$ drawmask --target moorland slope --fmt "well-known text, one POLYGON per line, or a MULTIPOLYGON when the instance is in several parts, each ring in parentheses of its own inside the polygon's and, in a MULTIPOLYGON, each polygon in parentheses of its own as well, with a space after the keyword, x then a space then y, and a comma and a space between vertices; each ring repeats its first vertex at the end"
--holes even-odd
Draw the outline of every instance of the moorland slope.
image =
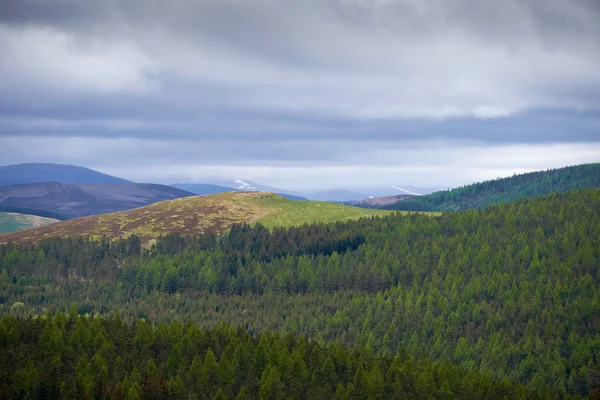
POLYGON ((85 236, 95 238, 105 237, 110 238, 120 238, 134 234, 141 237, 143 243, 148 243, 160 236, 170 233, 178 233, 186 235, 195 235, 226 230, 234 224, 259 222, 268 228, 294 226, 315 222, 333 222, 391 213, 381 210, 369 210, 326 202, 296 201, 287 199, 275 194, 262 192, 225 192, 208 196, 195 196, 161 202, 127 211, 79 218, 24 232, 18 232, 0 236, 0 242, 12 241, 19 242, 34 242, 50 237, 85 236))

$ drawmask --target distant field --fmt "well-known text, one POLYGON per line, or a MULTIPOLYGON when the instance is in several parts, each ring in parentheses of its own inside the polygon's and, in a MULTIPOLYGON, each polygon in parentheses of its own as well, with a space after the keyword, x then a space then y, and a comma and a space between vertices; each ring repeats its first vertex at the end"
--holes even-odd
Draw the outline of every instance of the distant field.
POLYGON ((255 192, 230 192, 206 196, 197 196, 165 201, 127 211, 80 218, 61 222, 51 226, 0 236, 0 242, 11 240, 19 242, 36 241, 49 237, 84 236, 95 238, 107 237, 112 238, 126 237, 132 234, 139 235, 147 246, 160 236, 168 233, 197 234, 208 232, 219 232, 229 229, 233 223, 260 223, 269 228, 280 226, 286 227, 321 221, 325 223, 389 214, 393 211, 364 209, 325 202, 293 201, 271 193, 255 192))
POLYGON ((23 214, 18 213, 0 212, 0 234, 20 231, 32 228, 35 228, 45 226, 59 221, 57 219, 41 217, 33 215, 23 214))

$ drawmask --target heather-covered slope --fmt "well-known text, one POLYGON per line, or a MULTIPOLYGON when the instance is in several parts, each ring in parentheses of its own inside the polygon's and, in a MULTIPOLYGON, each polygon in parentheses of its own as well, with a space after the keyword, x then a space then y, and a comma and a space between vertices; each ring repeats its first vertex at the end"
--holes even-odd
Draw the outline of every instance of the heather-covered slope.
POLYGON ((162 202, 122 212, 92 216, 62 222, 51 226, 0 236, 0 242, 11 240, 20 242, 35 241, 48 237, 85 236, 96 238, 104 237, 115 238, 124 237, 134 234, 140 236, 145 244, 162 235, 177 233, 189 235, 197 235, 209 232, 218 232, 229 229, 232 224, 259 222, 268 227, 300 225, 306 223, 343 221, 376 215, 386 215, 388 211, 364 209, 325 202, 293 201, 271 193, 257 192, 230 192, 207 196, 195 196, 162 202))

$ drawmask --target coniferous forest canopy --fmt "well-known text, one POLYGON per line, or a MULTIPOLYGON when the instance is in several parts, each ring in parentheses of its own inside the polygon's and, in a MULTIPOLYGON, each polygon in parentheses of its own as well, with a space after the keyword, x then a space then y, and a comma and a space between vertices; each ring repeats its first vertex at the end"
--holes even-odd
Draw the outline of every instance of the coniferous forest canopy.
POLYGON ((0 322, 1 398, 28 393, 40 398, 77 393, 103 398, 237 398, 492 398, 576 398, 590 395, 600 360, 600 189, 587 189, 434 217, 420 214, 398 215, 332 224, 268 230, 260 226, 236 226, 221 236, 186 237, 171 235, 159 239, 151 250, 142 250, 138 237, 113 242, 78 239, 48 239, 37 245, 0 245, 0 313, 6 314, 0 322))
POLYGON ((480 209, 490 206, 514 201, 524 197, 531 198, 557 192, 564 192, 572 190, 594 188, 600 188, 600 163, 594 163, 566 167, 557 169, 515 175, 510 177, 477 183, 446 191, 441 191, 430 194, 401 201, 381 208, 393 210, 416 211, 455 211, 473 209, 480 209))
POLYGON ((516 397, 541 398, 540 395, 506 381, 497 382, 447 363, 434 364, 425 360, 416 362, 404 353, 394 357, 377 357, 363 351, 352 350, 340 345, 324 347, 308 340, 290 335, 262 334, 252 336, 243 328, 220 326, 207 330, 190 323, 174 322, 153 327, 144 321, 126 325, 119 316, 108 318, 88 318, 80 316, 74 306, 68 316, 60 313, 42 318, 25 320, 7 316, 0 320, 0 360, 0 398, 12 398, 27 395, 34 398, 134 399, 138 398, 161 399, 218 399, 233 398, 290 399, 311 398, 326 399, 375 398, 420 399, 461 397, 468 399, 516 397))

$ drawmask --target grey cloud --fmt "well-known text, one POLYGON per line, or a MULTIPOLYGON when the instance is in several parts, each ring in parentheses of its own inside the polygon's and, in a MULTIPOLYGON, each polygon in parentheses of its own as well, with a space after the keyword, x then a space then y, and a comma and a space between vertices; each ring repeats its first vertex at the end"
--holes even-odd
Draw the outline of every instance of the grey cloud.
POLYGON ((242 113, 236 110, 215 110, 207 112, 183 113, 162 112, 157 104, 124 111, 118 106, 114 109, 86 104, 83 109, 76 108, 44 112, 32 112, 26 109, 17 112, 13 109, 5 111, 0 108, 0 136, 20 136, 45 137, 78 136, 102 138, 113 137, 143 138, 163 141, 178 140, 215 141, 244 143, 249 142, 292 142, 296 141, 325 142, 364 142, 375 141, 405 142, 444 139, 462 140, 493 144, 522 143, 600 142, 600 112, 577 112, 554 110, 542 110, 518 115, 508 118, 483 119, 457 118, 446 120, 399 119, 377 121, 359 121, 283 113, 242 113))
MULTIPOLYGON (((349 173, 355 165, 370 166, 375 158, 397 169, 397 156, 416 166, 423 151, 412 144, 449 142, 448 148, 464 156, 460 149, 476 146, 504 148, 511 145, 538 147, 600 142, 600 2, 593 0, 517 0, 495 1, 461 0, 309 0, 298 2, 279 0, 160 1, 156 0, 6 0, 0 2, 0 77, 0 143, 2 163, 21 160, 93 162, 98 166, 117 165, 133 147, 140 148, 135 163, 147 169, 155 165, 209 165, 232 169, 237 164, 269 168, 336 168, 349 173), (82 158, 46 146, 54 140, 79 150, 82 158), (103 156, 92 153, 96 145, 106 150, 103 156), (387 154, 384 150, 405 148, 412 150, 387 154)), ((530 168, 521 162, 514 169, 530 168)))
MULTIPOLYGON (((163 99, 160 108, 184 109, 210 106, 247 112, 275 111, 350 119, 439 118, 470 116, 483 117, 511 115, 535 107, 559 108, 580 107, 579 94, 582 86, 599 88, 600 82, 596 72, 598 61, 598 32, 593 18, 597 10, 582 3, 553 2, 553 9, 541 2, 407 1, 311 1, 291 3, 278 0, 189 2, 180 0, 168 3, 131 1, 101 1, 90 3, 59 1, 50 9, 47 2, 27 0, 18 3, 8 2, 2 15, 11 25, 4 31, 10 56, 4 62, 5 75, 15 77, 16 85, 8 85, 7 93, 22 90, 33 76, 35 99, 48 93, 59 98, 63 87, 66 100, 76 97, 131 93, 163 99), (556 32, 547 25, 557 15, 566 15, 562 29, 556 32), (24 44, 31 48, 29 55, 17 49, 24 44), (50 68, 36 69, 30 65, 50 64, 50 68), (41 45, 45 50, 41 56, 35 54, 41 45), (77 72, 82 68, 90 68, 83 74, 77 72), (548 49, 546 40, 556 47, 548 49)), ((585 106, 599 107, 598 101, 585 106)))
POLYGON ((351 142, 248 142, 243 145, 233 142, 181 141, 163 142, 137 139, 65 138, 13 138, 3 138, 0 157, 7 162, 48 161, 79 164, 137 181, 151 181, 167 183, 178 181, 196 182, 212 178, 231 179, 246 179, 291 189, 320 189, 337 186, 355 188, 400 184, 418 186, 456 186, 474 181, 510 175, 514 173, 595 161, 600 153, 600 143, 586 144, 557 144, 535 145, 520 144, 486 145, 480 143, 437 141, 403 143, 369 141, 358 146, 351 142))

